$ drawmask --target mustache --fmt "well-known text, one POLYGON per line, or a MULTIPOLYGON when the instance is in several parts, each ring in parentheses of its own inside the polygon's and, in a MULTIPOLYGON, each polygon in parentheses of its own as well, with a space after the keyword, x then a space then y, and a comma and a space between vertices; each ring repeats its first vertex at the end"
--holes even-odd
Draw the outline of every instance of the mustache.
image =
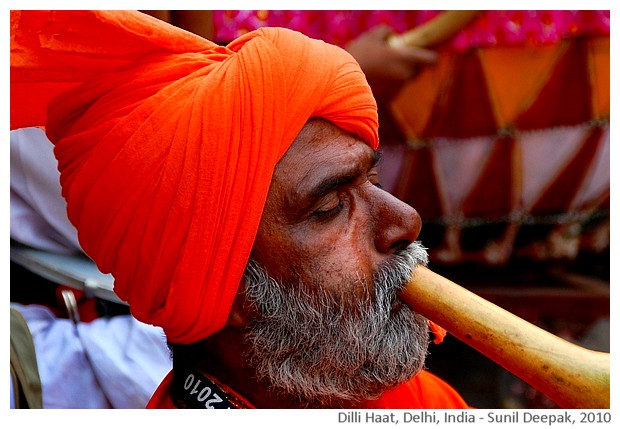
MULTIPOLYGON (((362 282, 364 292, 360 305, 380 307, 376 309, 387 313, 398 300, 398 295, 404 288, 411 278, 416 268, 420 265, 426 266, 428 262, 427 248, 418 241, 411 243, 406 247, 397 251, 387 260, 377 268, 370 278, 365 276, 351 277, 350 282, 362 282)), ((244 274, 245 283, 251 285, 266 285, 266 287, 251 287, 246 290, 250 305, 261 314, 268 317, 282 310, 281 306, 284 298, 292 293, 281 286, 280 282, 269 276, 261 265, 251 258, 244 274)), ((310 303, 317 306, 334 308, 339 300, 328 292, 322 290, 313 292, 307 289, 307 285, 296 281, 294 289, 310 303)), ((336 312, 341 314, 343 310, 336 312)))
POLYGON ((381 288, 383 293, 396 295, 398 292, 402 291, 411 278, 416 268, 421 265, 424 266, 428 265, 428 255, 427 248, 422 245, 420 241, 415 241, 405 248, 398 251, 378 268, 373 277, 374 284, 376 288, 381 288))

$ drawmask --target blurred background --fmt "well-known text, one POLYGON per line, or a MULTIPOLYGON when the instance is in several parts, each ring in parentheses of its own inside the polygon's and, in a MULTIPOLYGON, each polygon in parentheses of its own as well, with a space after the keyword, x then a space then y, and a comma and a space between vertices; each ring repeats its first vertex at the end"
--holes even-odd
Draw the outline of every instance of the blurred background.
MULTIPOLYGON (((424 222, 420 238, 429 251, 431 269, 515 314, 559 336, 596 350, 609 351, 610 277, 610 11, 506 11, 292 11, 259 10, 155 11, 143 12, 221 44, 262 26, 287 27, 347 49, 363 67, 379 105, 382 159, 380 174, 384 188, 417 209, 424 222)), ((451 383, 473 407, 481 408, 555 408, 553 402, 449 334, 441 345, 431 345, 427 367, 451 383)), ((44 283, 21 264, 11 264, 11 302, 32 303, 32 287, 25 291, 18 285, 44 283)), ((96 298, 95 318, 124 314, 123 306, 96 298)), ((52 306, 59 302, 56 288, 45 284, 37 293, 51 295, 43 301, 52 306)), ((12 239, 23 244, 14 228, 12 215, 12 239)), ((81 307, 93 297, 82 297, 81 307)))

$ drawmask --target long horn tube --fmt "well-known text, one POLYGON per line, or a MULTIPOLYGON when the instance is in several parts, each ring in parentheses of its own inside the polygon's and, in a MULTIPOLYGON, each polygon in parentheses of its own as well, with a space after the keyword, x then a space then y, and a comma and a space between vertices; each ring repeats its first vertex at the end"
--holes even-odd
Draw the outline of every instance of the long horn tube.
POLYGON ((604 409, 610 407, 610 354, 586 349, 562 339, 530 323, 491 303, 460 286, 422 266, 415 269, 411 280, 402 293, 402 299, 409 307, 441 326, 457 338, 474 348, 526 382, 563 408, 604 409))
POLYGON ((391 47, 396 48, 407 46, 430 47, 444 41, 463 28, 475 18, 479 15, 481 11, 461 10, 448 10, 429 21, 413 29, 401 34, 392 36, 388 39, 388 43, 391 47))

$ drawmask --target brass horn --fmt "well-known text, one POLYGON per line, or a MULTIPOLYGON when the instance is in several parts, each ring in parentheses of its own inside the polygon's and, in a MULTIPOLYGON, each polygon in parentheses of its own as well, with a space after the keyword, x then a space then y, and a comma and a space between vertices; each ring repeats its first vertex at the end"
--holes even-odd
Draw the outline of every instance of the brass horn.
POLYGON ((483 354, 532 386, 563 408, 601 409, 610 408, 610 354, 586 349, 556 336, 520 318, 424 267, 420 266, 415 270, 411 280, 402 293, 402 299, 411 308, 441 326, 454 336, 483 354))

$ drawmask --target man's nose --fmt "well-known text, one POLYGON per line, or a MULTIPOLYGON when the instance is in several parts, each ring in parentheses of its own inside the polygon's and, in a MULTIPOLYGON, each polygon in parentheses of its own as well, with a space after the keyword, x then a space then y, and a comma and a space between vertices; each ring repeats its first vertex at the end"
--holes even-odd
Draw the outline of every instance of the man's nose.
POLYGON ((375 234, 375 245, 378 251, 385 253, 393 253, 406 247, 418 238, 421 229, 422 221, 417 211, 412 207, 385 191, 375 187, 373 205, 376 229, 375 234))

